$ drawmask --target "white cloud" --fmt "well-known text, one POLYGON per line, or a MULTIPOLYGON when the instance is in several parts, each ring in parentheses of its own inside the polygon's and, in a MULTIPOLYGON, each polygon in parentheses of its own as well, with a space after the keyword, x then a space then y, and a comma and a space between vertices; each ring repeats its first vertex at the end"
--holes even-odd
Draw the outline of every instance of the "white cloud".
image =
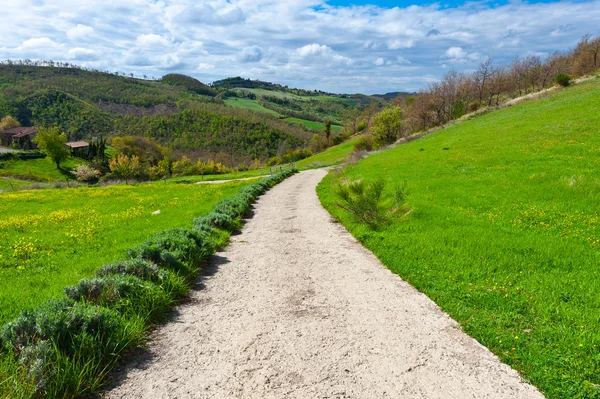
POLYGON ((457 46, 454 46, 447 49, 442 58, 448 62, 462 64, 479 60, 481 56, 478 52, 469 53, 462 48, 457 46))
POLYGON ((81 39, 79 38, 87 37, 93 34, 94 32, 94 28, 90 26, 81 24, 77 24, 76 26, 67 30, 67 37, 72 40, 81 39))
POLYGON ((373 6, 331 7, 319 0, 209 0, 198 2, 191 0, 148 1, 144 0, 99 1, 95 0, 78 0, 76 7, 70 0, 39 1, 25 12, 20 2, 8 1, 3 4, 3 22, 0 26, 0 53, 2 58, 31 58, 81 62, 90 67, 158 76, 175 71, 209 81, 237 75, 268 80, 296 87, 342 92, 380 92, 404 90, 416 90, 445 74, 444 66, 466 71, 474 70, 480 61, 489 56, 497 63, 509 63, 514 57, 530 54, 549 54, 556 50, 567 50, 574 47, 583 33, 600 34, 597 22, 600 18, 600 0, 566 0, 558 2, 513 2, 500 6, 487 2, 451 8, 439 5, 386 8, 373 6))
POLYGON ((320 56, 332 54, 333 50, 329 46, 317 44, 318 43, 314 43, 309 45, 306 45, 296 50, 298 54, 302 57, 315 56, 320 56))
POLYGON ((397 39, 390 41, 387 45, 388 49, 392 50, 401 49, 411 48, 415 46, 415 40, 411 39, 397 39))
POLYGON ((168 39, 162 36, 156 34, 150 33, 152 34, 144 34, 137 36, 136 41, 137 45, 143 48, 152 49, 171 46, 172 44, 168 39))
POLYGON ((241 54, 240 61, 244 63, 248 63, 259 62, 263 57, 263 53, 262 51, 259 47, 255 46, 251 46, 253 47, 248 47, 243 49, 241 54))
POLYGON ((72 60, 85 61, 94 61, 99 59, 99 55, 94 52, 95 51, 84 48, 79 47, 68 50, 68 54, 72 60))
POLYGON ((54 48, 60 45, 49 38, 45 37, 39 37, 37 38, 32 38, 24 41, 19 47, 19 49, 24 50, 37 49, 54 48))

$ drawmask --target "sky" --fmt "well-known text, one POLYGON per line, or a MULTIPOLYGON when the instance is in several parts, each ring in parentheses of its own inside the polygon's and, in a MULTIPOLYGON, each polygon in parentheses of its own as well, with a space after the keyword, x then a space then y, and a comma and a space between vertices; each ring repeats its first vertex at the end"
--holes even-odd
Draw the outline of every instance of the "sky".
POLYGON ((79 0, 0 0, 4 20, 0 27, 0 59, 31 59, 65 61, 91 68, 159 77, 169 73, 184 73, 207 83, 230 76, 258 79, 300 88, 342 93, 383 93, 395 91, 415 91, 440 78, 451 69, 469 72, 490 56, 496 64, 507 64, 517 56, 538 55, 543 58, 555 51, 566 51, 574 47, 583 34, 600 35, 600 0, 574 1, 524 1, 518 0, 466 1, 452 0, 437 2, 422 0, 415 2, 382 0, 79 0))

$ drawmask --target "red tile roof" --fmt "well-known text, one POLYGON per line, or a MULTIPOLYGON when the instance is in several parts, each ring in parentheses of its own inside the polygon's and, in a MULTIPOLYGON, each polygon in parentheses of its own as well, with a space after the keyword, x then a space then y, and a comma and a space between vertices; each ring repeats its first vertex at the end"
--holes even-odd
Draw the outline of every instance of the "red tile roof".
POLYGON ((36 134, 38 130, 38 127, 34 126, 35 127, 17 127, 0 131, 0 134, 7 134, 12 136, 16 138, 24 137, 29 135, 36 134))

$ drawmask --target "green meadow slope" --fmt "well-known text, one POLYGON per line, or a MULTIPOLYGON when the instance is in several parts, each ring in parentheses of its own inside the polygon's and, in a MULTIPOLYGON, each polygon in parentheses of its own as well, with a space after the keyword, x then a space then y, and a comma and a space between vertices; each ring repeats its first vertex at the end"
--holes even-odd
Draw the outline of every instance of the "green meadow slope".
POLYGON ((242 181, 218 185, 187 185, 161 182, 130 185, 68 189, 27 190, 1 194, 0 207, 0 325, 10 320, 23 310, 35 307, 49 298, 62 295, 64 287, 76 283, 79 279, 92 276, 103 265, 121 258, 127 249, 142 242, 152 234, 168 228, 179 227, 190 227, 192 219, 208 213, 215 204, 224 198, 230 197, 253 181, 242 181), (160 214, 152 214, 160 209, 160 214))
POLYGON ((548 398, 600 398, 600 174, 600 79, 596 78, 573 87, 557 90, 538 100, 490 113, 368 158, 326 177, 317 189, 325 207, 394 272, 431 298, 462 325, 463 329, 495 353, 543 391, 548 398), (394 185, 406 181, 412 213, 374 230, 359 224, 336 204, 335 186, 340 182, 357 179, 371 180, 380 177, 385 179, 388 199, 394 185))

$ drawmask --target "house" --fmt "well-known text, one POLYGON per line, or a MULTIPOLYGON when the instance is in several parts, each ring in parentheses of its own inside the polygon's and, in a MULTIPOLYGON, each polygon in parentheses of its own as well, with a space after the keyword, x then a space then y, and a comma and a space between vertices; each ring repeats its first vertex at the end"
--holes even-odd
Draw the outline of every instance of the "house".
POLYGON ((67 146, 71 149, 71 155, 76 157, 85 158, 89 151, 89 143, 84 141, 77 141, 75 142, 67 142, 66 145, 67 146))
POLYGON ((34 149, 38 147, 32 140, 36 135, 38 131, 38 126, 32 127, 18 127, 7 129, 0 131, 0 144, 3 146, 10 147, 14 145, 21 149, 34 149))

